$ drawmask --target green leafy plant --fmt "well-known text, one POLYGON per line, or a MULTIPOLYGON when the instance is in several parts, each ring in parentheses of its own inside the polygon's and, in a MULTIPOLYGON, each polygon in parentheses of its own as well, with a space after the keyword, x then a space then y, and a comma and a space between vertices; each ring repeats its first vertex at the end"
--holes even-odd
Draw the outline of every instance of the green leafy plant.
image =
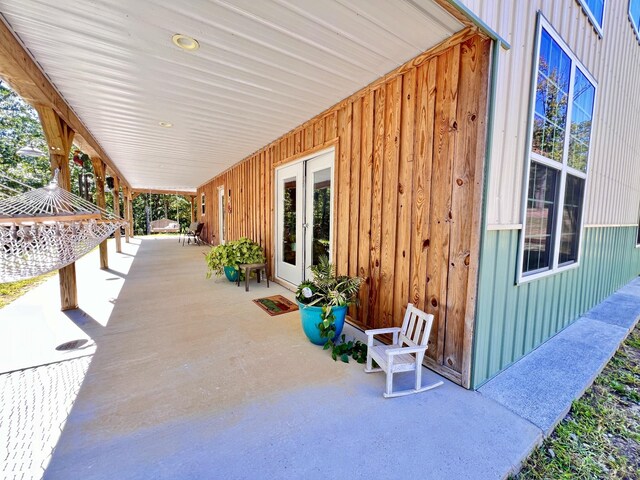
POLYGON ((360 363, 365 363, 367 346, 359 341, 345 341, 345 336, 341 335, 341 341, 336 342, 332 341, 336 331, 333 307, 349 306, 357 302, 361 278, 337 275, 335 266, 330 263, 328 257, 324 256, 319 259, 318 264, 310 267, 313 279, 302 282, 296 290, 296 298, 301 304, 321 307, 321 322, 317 325, 322 338, 327 338, 327 342, 324 347, 325 350, 331 349, 331 355, 334 360, 341 359, 344 363, 348 362, 350 357, 360 363))
POLYGON ((214 275, 220 276, 224 274, 224 267, 231 267, 238 271, 238 264, 264 263, 265 259, 262 246, 243 236, 241 239, 212 247, 210 251, 206 254, 206 260, 208 268, 207 275, 207 279, 214 275))

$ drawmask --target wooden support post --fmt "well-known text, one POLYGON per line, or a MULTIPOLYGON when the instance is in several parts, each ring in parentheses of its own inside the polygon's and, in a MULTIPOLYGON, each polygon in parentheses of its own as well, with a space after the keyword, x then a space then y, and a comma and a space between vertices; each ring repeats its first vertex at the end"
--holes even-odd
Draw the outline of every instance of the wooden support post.
MULTIPOLYGON (((120 215, 120 195, 119 197, 120 189, 120 182, 118 176, 114 174, 113 178, 114 182, 113 191, 113 205, 114 214, 119 217, 120 215)), ((121 236, 120 227, 118 227, 114 233, 115 242, 116 246, 116 253, 122 253, 121 242, 121 236)))
POLYGON ((131 238, 133 238, 135 233, 135 222, 134 218, 133 201, 133 200, 130 193, 129 196, 128 200, 129 216, 129 234, 131 238))
POLYGON ((190 203, 191 209, 190 207, 191 218, 191 222, 192 224, 195 220, 195 197, 191 196, 193 197, 190 197, 190 203))
MULTIPOLYGON (((52 108, 39 105, 34 106, 38 113, 49 148, 52 174, 58 169, 58 185, 67 191, 71 190, 69 163, 68 157, 74 136, 74 132, 58 115, 52 108)), ((59 275, 61 310, 69 310, 78 308, 75 262, 59 269, 59 275)))
MULTIPOLYGON (((105 209, 106 207, 104 182, 105 184, 105 164, 99 157, 90 157, 93 165, 96 187, 96 197, 95 201, 98 207, 105 209)), ((99 244, 100 256, 100 269, 108 269, 108 267, 107 238, 99 244)))
POLYGON ((123 200, 124 218, 129 224, 125 228, 125 242, 129 244, 130 234, 130 222, 129 199, 129 191, 128 187, 123 185, 122 190, 123 188, 123 200))

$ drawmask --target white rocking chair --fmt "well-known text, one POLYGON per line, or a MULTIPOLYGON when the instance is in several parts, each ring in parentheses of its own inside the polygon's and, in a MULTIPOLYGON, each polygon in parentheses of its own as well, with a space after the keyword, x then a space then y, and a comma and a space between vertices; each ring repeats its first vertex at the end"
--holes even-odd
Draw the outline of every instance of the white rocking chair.
POLYGON ((386 371, 386 391, 382 394, 386 398, 394 397, 423 392, 435 388, 443 384, 442 380, 424 387, 421 383, 422 365, 434 317, 416 308, 412 304, 408 304, 401 329, 396 327, 366 330, 368 350, 365 372, 369 373, 381 371, 386 371), (393 373, 415 371, 415 389, 393 392, 393 373), (374 346, 374 335, 393 333, 393 345, 378 344, 374 346), (375 360, 380 368, 373 368, 371 362, 375 360))

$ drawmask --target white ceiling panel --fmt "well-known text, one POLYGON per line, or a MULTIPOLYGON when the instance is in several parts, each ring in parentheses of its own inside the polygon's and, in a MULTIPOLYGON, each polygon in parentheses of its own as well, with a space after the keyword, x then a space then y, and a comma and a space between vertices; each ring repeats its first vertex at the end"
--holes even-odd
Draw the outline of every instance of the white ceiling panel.
POLYGON ((459 22, 430 0, 199 0, 183 1, 153 0, 0 0, 0 12, 57 88, 134 188, 190 190, 268 143, 463 28, 459 22), (195 37, 201 45, 196 52, 185 52, 172 44, 171 38, 176 32, 195 37), (172 122, 173 128, 160 128, 159 121, 172 122))

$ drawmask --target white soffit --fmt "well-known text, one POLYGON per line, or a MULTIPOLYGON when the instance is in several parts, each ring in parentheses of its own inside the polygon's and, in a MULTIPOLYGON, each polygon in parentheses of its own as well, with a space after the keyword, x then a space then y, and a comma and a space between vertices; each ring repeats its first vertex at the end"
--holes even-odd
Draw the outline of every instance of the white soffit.
POLYGON ((278 137, 462 29, 463 25, 434 3, 422 0, 200 0, 183 1, 153 0, 0 0, 0 12, 57 88, 134 188, 191 190, 278 137), (198 40, 200 48, 192 53, 176 48, 171 39, 175 32, 188 35, 198 40), (159 127, 161 120, 174 124, 172 128, 159 127))

